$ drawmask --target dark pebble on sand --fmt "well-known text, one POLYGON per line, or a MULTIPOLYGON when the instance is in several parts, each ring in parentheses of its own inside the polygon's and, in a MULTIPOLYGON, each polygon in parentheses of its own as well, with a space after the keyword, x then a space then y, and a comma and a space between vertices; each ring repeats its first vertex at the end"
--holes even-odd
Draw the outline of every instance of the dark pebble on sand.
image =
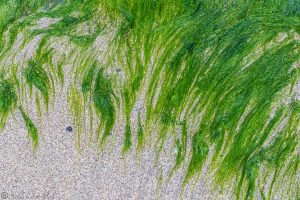
POLYGON ((71 132, 73 131, 72 127, 70 126, 69 125, 66 129, 66 131, 71 132))

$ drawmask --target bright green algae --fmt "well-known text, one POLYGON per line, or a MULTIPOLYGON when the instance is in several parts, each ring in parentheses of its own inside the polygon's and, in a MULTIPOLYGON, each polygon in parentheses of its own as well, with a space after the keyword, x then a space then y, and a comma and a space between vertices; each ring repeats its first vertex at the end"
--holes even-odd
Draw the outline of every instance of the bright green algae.
MULTIPOLYGON (((113 92, 112 90, 110 81, 105 77, 104 76, 103 72, 103 68, 101 68, 98 73, 95 81, 95 85, 93 93, 93 99, 96 111, 99 113, 101 121, 100 123, 100 127, 98 128, 104 128, 104 130, 103 135, 101 139, 100 146, 102 146, 106 140, 107 138, 111 133, 115 120, 115 109, 112 100, 113 96, 113 92)), ((97 138, 99 137, 97 134, 97 138)))
MULTIPOLYGON (((299 194, 299 118, 299 97, 295 91, 300 90, 296 86, 299 82, 300 38, 300 0, 258 1, 237 0, 231 1, 163 0, 111 0, 25 1, 13 1, 0 1, 0 20, 1 46, 0 61, 8 56, 19 33, 27 33, 22 46, 37 36, 42 37, 32 60, 24 62, 24 66, 14 67, 6 72, 9 79, 3 78, 0 83, 0 101, 1 127, 3 127, 10 112, 14 111, 15 106, 25 102, 21 97, 23 78, 30 91, 35 88, 42 97, 47 108, 51 97, 56 93, 55 86, 64 84, 64 78, 68 76, 81 86, 70 88, 69 103, 77 129, 79 146, 81 141, 82 124, 86 117, 84 113, 87 109, 90 119, 90 132, 95 131, 97 143, 102 147, 112 133, 120 114, 124 119, 124 142, 122 152, 124 156, 134 145, 136 140, 137 151, 141 152, 146 144, 154 141, 157 158, 162 157, 166 139, 173 139, 176 152, 174 165, 169 174, 170 178, 180 168, 186 169, 186 175, 182 187, 186 186, 192 178, 199 177, 205 165, 208 161, 208 174, 213 174, 215 186, 234 187, 235 199, 254 199, 258 194, 264 199, 271 199, 279 194, 279 187, 289 187, 285 192, 291 199, 296 199, 299 194), (52 62, 57 50, 51 48, 51 42, 66 40, 73 53, 56 62, 52 62), (137 99, 143 91, 147 91, 143 105, 144 118, 138 115, 137 129, 132 128, 131 118, 137 99), (108 46, 104 57, 98 59, 93 46, 97 37, 107 34, 108 46), (56 23, 42 29, 28 29, 43 17, 59 19, 56 23), (72 65, 72 75, 64 75, 64 67, 68 64, 72 65), (117 67, 121 69, 122 79, 110 72, 117 67), (99 125, 93 130, 96 114, 99 125), (181 131, 177 134, 173 134, 177 126, 181 131), (87 29, 78 31, 83 23, 87 29), (76 54, 76 60, 70 60, 76 54), (14 13, 5 11, 14 10, 14 13), (4 37, 6 31, 8 38, 4 37), (268 183, 268 188, 263 187, 268 183)), ((38 139, 37 130, 25 112, 21 109, 22 116, 36 148, 38 139)))
POLYGON ((0 80, 0 128, 2 131, 4 127, 8 116, 11 110, 13 110, 17 103, 17 96, 15 88, 13 82, 10 80, 0 80))
POLYGON ((48 76, 46 72, 42 67, 42 66, 37 63, 33 61, 29 61, 28 65, 24 70, 24 74, 26 81, 28 84, 31 91, 33 86, 37 88, 39 90, 43 97, 46 107, 48 107, 49 97, 49 93, 50 81, 48 76))
POLYGON ((19 106, 19 111, 20 111, 24 121, 27 129, 28 131, 28 136, 32 139, 33 147, 34 151, 37 148, 38 144, 38 131, 36 127, 30 118, 25 112, 21 106, 19 106))

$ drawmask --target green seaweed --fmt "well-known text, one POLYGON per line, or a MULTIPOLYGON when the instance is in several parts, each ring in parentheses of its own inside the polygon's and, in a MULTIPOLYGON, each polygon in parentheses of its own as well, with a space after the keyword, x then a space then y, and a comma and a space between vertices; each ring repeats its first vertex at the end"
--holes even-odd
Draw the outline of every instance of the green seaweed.
MULTIPOLYGON (((67 75, 75 84, 80 83, 80 88, 70 87, 69 104, 76 126, 80 127, 85 124, 85 112, 87 108, 90 116, 90 129, 93 134, 93 114, 95 110, 100 122, 96 132, 96 141, 100 141, 101 149, 116 124, 117 119, 122 115, 125 127, 122 154, 128 153, 136 138, 138 153, 145 147, 144 143, 156 140, 155 151, 158 160, 164 153, 165 142, 168 138, 175 143, 176 153, 173 166, 170 170, 169 178, 181 167, 186 170, 183 187, 193 178, 202 172, 205 163, 210 160, 206 176, 212 175, 214 179, 212 186, 233 187, 236 199, 254 199, 257 195, 264 199, 283 198, 285 194, 292 199, 299 193, 299 113, 299 98, 296 93, 299 80, 299 64, 300 0, 257 1, 245 0, 226 1, 214 0, 163 0, 114 0, 24 1, 0 1, 0 61, 12 60, 12 64, 4 67, 3 77, 0 82, 0 98, 1 128, 3 128, 8 115, 18 103, 24 105, 25 92, 22 86, 24 77, 31 92, 33 86, 42 96, 47 108, 50 97, 56 94, 55 88, 57 83, 64 85, 64 66, 72 65, 71 75, 67 75), (21 60, 28 65, 13 64, 16 55, 35 37, 42 38, 31 61, 21 60), (131 116, 137 100, 142 95, 144 99, 143 105, 145 118, 138 116, 137 137, 133 138, 131 116), (32 28, 43 17, 58 20, 45 28, 32 28), (106 40, 108 46, 103 55, 96 43, 97 38, 106 40), (70 55, 53 47, 53 43, 62 44, 71 49, 70 55), (21 46, 14 47, 21 32, 25 37, 21 46), (289 189, 281 193, 278 188, 288 185, 289 189), (100 60, 104 65, 100 67, 95 60, 100 60), (263 185, 271 181, 268 190, 263 185), (112 71, 116 68, 121 69, 117 74, 112 71), (177 125, 181 125, 181 130, 177 132, 177 125), (18 76, 21 70, 25 76, 18 76)), ((78 128, 78 145, 81 139, 80 135, 83 129, 78 128)), ((40 109, 41 103, 37 95, 36 104, 40 109)))
POLYGON ((47 108, 48 108, 49 96, 50 81, 46 71, 42 68, 43 67, 34 61, 30 61, 29 60, 28 65, 24 70, 24 74, 26 81, 30 88, 30 90, 33 86, 35 87, 40 91, 42 95, 47 108))
POLYGON ((139 112, 138 117, 138 123, 137 138, 137 150, 139 153, 142 149, 144 145, 144 139, 145 141, 144 134, 144 129, 143 127, 141 117, 139 112))
MULTIPOLYGON (((101 122, 100 123, 100 127, 104 126, 104 131, 100 142, 100 146, 101 148, 107 138, 111 133, 115 120, 115 110, 114 105, 112 100, 113 96, 113 93, 110 81, 104 76, 104 72, 103 68, 101 68, 98 73, 95 82, 94 90, 93 91, 93 100, 95 108, 100 117, 101 122)), ((97 136, 97 141, 99 137, 99 133, 97 136)))
POLYGON ((132 145, 132 134, 130 128, 130 124, 126 124, 125 131, 124 145, 122 151, 123 156, 130 148, 132 145))
POLYGON ((193 136, 192 143, 192 155, 189 166, 188 167, 185 178, 183 182, 183 187, 185 186, 191 177, 193 177, 196 173, 200 171, 209 152, 209 149, 207 144, 204 139, 202 134, 199 132, 193 136))
POLYGON ((90 68, 86 71, 82 80, 81 89, 84 95, 88 95, 86 94, 92 90, 92 84, 95 74, 96 76, 96 72, 97 66, 95 62, 90 68))
POLYGON ((39 140, 37 139, 39 138, 38 135, 38 131, 36 127, 30 118, 25 112, 22 107, 23 106, 19 106, 18 108, 21 113, 23 119, 25 123, 26 127, 28 131, 28 134, 32 141, 34 151, 37 148, 39 140))
POLYGON ((1 79, 0 82, 0 131, 1 129, 2 131, 5 126, 6 121, 9 114, 15 107, 17 104, 17 96, 14 84, 13 85, 12 81, 5 79, 1 79))

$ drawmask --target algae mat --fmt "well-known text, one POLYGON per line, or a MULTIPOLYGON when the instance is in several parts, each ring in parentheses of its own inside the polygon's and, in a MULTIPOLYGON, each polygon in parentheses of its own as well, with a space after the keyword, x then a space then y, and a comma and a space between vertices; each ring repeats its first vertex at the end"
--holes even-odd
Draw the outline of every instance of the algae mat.
POLYGON ((229 1, 215 0, 24 0, 0 0, 0 125, 1 131, 0 185, 1 199, 296 199, 300 199, 300 134, 300 0, 235 0, 229 1))

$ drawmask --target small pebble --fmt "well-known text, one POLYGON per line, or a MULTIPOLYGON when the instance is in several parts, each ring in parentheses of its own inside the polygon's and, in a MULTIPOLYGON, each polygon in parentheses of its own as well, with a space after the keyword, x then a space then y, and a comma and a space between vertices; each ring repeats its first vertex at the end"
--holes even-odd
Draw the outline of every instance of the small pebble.
POLYGON ((69 125, 66 129, 66 131, 71 132, 73 131, 72 127, 70 126, 69 125))

